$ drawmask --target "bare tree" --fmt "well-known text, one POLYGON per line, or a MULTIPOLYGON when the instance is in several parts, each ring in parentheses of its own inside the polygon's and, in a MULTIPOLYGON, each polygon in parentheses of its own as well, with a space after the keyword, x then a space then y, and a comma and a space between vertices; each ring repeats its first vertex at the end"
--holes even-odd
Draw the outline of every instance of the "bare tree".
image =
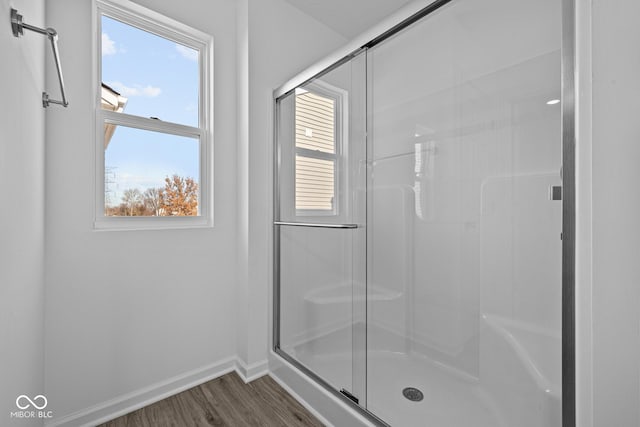
POLYGON ((163 188, 148 188, 143 194, 143 203, 146 210, 147 215, 156 216, 162 216, 162 206, 163 188))
POLYGON ((142 206, 142 193, 137 189, 128 189, 123 192, 122 202, 125 207, 125 216, 137 216, 142 206))

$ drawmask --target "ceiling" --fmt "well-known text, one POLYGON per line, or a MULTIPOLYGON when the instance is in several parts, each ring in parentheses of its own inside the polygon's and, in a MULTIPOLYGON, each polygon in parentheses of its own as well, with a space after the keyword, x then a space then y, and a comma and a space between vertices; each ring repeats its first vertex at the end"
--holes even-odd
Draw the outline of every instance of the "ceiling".
POLYGON ((351 39, 383 20, 386 17, 413 0, 284 0, 306 14, 311 16, 347 39, 351 39))

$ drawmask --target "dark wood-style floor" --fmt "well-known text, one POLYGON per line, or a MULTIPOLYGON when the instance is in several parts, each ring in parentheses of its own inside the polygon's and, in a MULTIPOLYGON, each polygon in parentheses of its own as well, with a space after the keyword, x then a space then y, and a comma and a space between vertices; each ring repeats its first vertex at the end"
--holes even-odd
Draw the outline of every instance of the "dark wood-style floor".
POLYGON ((229 426, 233 427, 252 426, 324 426, 317 419, 295 400, 269 376, 264 376, 248 384, 244 383, 236 373, 233 372, 103 424, 98 427, 170 427, 229 426))

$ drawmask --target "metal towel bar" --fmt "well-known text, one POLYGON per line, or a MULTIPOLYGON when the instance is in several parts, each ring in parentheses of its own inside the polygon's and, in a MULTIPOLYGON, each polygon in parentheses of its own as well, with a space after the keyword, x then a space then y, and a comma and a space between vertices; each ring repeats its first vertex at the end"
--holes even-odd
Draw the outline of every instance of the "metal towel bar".
POLYGON ((64 83, 60 60, 57 45, 57 40, 58 36, 56 30, 52 28, 47 28, 45 29, 33 26, 23 22, 23 17, 19 14, 17 10, 12 8, 11 11, 11 23, 13 35, 16 37, 23 35, 25 29, 47 36, 50 41, 56 66, 61 91, 62 101, 50 99, 49 95, 45 92, 42 93, 42 103, 44 108, 48 107, 51 104, 61 105, 67 107, 69 104, 66 98, 64 83))
POLYGON ((313 227, 320 228, 346 229, 353 229, 358 228, 358 224, 335 224, 315 223, 293 222, 274 221, 273 225, 286 226, 313 227))

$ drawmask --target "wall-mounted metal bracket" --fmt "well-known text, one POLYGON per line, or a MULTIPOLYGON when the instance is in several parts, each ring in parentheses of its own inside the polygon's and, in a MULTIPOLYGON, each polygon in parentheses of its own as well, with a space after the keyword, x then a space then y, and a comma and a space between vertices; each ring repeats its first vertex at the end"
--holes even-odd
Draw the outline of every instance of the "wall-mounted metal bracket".
POLYGON ((12 32, 15 37, 19 37, 24 35, 24 29, 26 29, 47 36, 50 41, 56 66, 61 91, 62 101, 50 99, 49 95, 45 92, 42 93, 42 104, 44 108, 48 107, 51 104, 55 104, 67 107, 69 104, 66 98, 64 83, 61 67, 57 44, 58 35, 55 29, 51 28, 44 29, 30 25, 24 22, 21 14, 19 14, 17 10, 12 8, 10 14, 12 32))
POLYGON ((23 28, 22 15, 19 14, 16 9, 11 9, 11 22, 13 35, 16 37, 23 35, 23 28))

